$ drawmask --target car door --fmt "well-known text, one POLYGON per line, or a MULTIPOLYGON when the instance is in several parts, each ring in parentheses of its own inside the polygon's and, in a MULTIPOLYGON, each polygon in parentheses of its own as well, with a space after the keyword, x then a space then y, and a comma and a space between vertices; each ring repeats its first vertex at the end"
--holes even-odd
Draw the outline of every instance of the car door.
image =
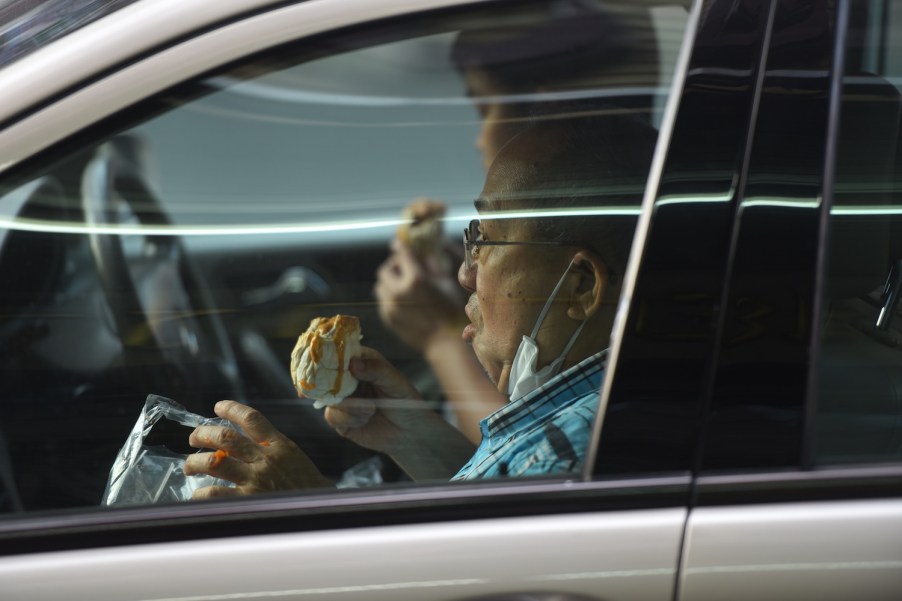
MULTIPOLYGON (((451 36, 463 29, 560 16, 553 3, 384 3, 376 6, 330 1, 253 7, 252 15, 224 10, 180 34, 149 49, 139 31, 166 23, 153 5, 140 2, 80 30, 81 39, 114 31, 119 40, 132 28, 135 44, 88 79, 66 83, 66 93, 35 101, 10 119, 1 137, 5 226, 0 269, 4 292, 3 419, 5 516, 1 523, 0 591, 5 599, 222 599, 226 598, 433 599, 543 598, 672 599, 691 482, 686 437, 668 451, 648 452, 639 468, 622 464, 617 473, 575 473, 457 483, 412 483, 380 457, 351 446, 331 432, 314 409, 298 402, 286 369, 290 348, 310 317, 322 311, 360 314, 367 343, 387 349, 390 358, 427 393, 434 384, 419 357, 393 340, 379 322, 370 290, 405 201, 419 194, 440 195, 448 205, 448 240, 457 245, 484 175, 474 144, 480 119, 446 56, 451 36), (110 464, 135 423, 147 393, 167 394, 198 414, 212 415, 212 402, 228 394, 259 407, 339 482, 369 467, 363 482, 334 491, 297 491, 222 502, 183 502, 109 508, 98 506, 110 464)), ((655 46, 636 65, 648 69, 600 90, 659 129, 658 157, 668 153, 681 82, 700 6, 621 4, 606 8, 626 22, 626 31, 655 46)))
POLYGON ((706 408, 696 487, 685 537, 677 597, 686 600, 722 598, 726 590, 733 599, 894 599, 902 584, 902 509, 899 464, 899 408, 896 382, 900 357, 895 346, 895 264, 898 252, 898 170, 899 94, 896 77, 899 4, 840 2, 833 7, 776 3, 767 6, 769 35, 758 68, 757 115, 751 125, 743 174, 731 196, 730 251, 726 257, 720 316, 707 372, 706 408))

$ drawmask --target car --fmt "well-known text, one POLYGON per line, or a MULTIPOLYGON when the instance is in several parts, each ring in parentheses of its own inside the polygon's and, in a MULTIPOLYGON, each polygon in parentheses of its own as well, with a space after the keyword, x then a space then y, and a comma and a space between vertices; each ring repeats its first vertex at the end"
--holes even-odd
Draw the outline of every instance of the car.
MULTIPOLYGON (((2 599, 313 599, 527 601, 898 599, 902 590, 902 233, 902 1, 641 0, 313 0, 20 2, 0 8, 0 566, 2 599), (602 191, 631 198, 613 212, 635 222, 585 463, 566 473, 459 481, 414 481, 389 459, 342 438, 296 391, 288 367, 293 345, 313 317, 336 314, 358 315, 366 344, 383 352, 449 423, 456 419, 429 363, 383 324, 372 286, 409 202, 426 196, 447 206, 442 222, 449 253, 457 253, 486 174, 485 112, 528 105, 528 123, 553 121, 561 108, 587 107, 640 120, 655 131, 654 153, 642 185, 602 191), (133 440, 149 434, 139 421, 147 398, 172 398, 189 414, 211 419, 215 402, 231 398, 257 408, 309 456, 338 489, 295 490, 210 501, 167 498, 162 484, 139 502, 110 502, 111 469, 133 440), (497 93, 474 90, 460 59, 461 31, 484 34, 478 60, 519 60, 532 88, 497 93), (524 25, 541 35, 518 38, 524 25)), ((185 456, 188 427, 159 435, 164 461, 185 456)), ((578 220, 612 211, 601 204, 557 215, 578 220)))

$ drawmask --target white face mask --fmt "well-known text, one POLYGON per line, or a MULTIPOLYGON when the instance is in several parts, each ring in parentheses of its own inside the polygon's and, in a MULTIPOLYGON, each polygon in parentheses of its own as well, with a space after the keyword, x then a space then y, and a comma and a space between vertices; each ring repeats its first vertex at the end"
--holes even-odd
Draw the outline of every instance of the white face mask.
POLYGON ((539 352, 538 346, 535 339, 541 325, 573 264, 572 259, 567 268, 547 300, 539 316, 530 336, 524 335, 516 352, 509 375, 508 392, 511 401, 516 400, 547 382, 560 372, 565 358, 574 344, 586 322, 582 321, 558 357, 549 364, 540 370, 536 370, 539 352))

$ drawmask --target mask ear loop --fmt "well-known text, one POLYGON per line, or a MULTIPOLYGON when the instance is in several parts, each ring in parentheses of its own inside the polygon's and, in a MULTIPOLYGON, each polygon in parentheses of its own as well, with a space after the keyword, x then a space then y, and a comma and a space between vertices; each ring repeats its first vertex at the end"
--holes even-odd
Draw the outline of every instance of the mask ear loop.
MULTIPOLYGON (((574 263, 572 258, 570 263, 553 290, 540 313, 530 337, 534 342, 539 329, 559 292, 564 282, 566 277, 574 263)), ((555 361, 560 361, 564 359, 570 351, 578 338, 587 320, 582 320, 580 324, 565 346, 562 352, 555 361)))
POLYGON ((585 325, 587 320, 582 320, 580 324, 571 337, 561 354, 559 355, 558 360, 563 360, 567 355, 570 351, 578 338, 582 330, 585 325))
POLYGON ((530 336, 534 340, 543 322, 562 286, 566 277, 574 263, 573 257, 571 259, 568 266, 548 298, 540 313, 530 336))

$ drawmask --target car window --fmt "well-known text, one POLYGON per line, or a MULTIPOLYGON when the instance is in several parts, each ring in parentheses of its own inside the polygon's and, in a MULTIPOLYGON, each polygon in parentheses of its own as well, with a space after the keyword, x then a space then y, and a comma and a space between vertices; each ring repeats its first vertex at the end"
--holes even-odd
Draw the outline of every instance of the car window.
POLYGON ((902 61, 902 49, 896 25, 902 17, 902 3, 877 3, 853 16, 850 27, 843 77, 833 199, 828 225, 830 238, 823 306, 823 326, 817 382, 816 424, 812 459, 819 465, 902 461, 902 404, 899 389, 901 360, 898 299, 902 256, 899 213, 900 157, 899 146, 902 61))
POLYGON ((683 7, 616 4, 569 16, 530 2, 517 10, 466 13, 361 27, 280 46, 169 88, 8 171, 0 204, 10 224, 0 235, 2 406, 2 468, 10 507, 34 510, 182 501, 198 487, 224 495, 247 483, 254 491, 331 487, 349 488, 512 476, 573 477, 584 461, 622 276, 686 19, 683 7), (275 454, 315 473, 268 488, 244 472, 275 454), (426 293, 411 297, 399 288, 426 281, 426 293), (236 418, 249 406, 260 412, 243 423, 236 418), (231 410, 232 426, 216 419, 231 410), (322 408, 350 395, 340 408, 322 408))
MULTIPOLYGON (((763 195, 762 186, 769 180, 786 181, 786 174, 773 174, 772 164, 791 171, 793 164, 774 161, 764 165, 754 179, 750 174, 750 149, 758 163, 772 155, 773 146, 791 153, 779 142, 756 152, 750 145, 760 140, 754 128, 761 127, 767 136, 778 132, 784 109, 760 110, 758 99, 764 89, 779 93, 782 85, 762 86, 761 77, 770 66, 763 64, 772 27, 780 42, 791 40, 810 24, 808 10, 795 17, 789 10, 778 20, 761 7, 746 12, 715 4, 701 13, 662 170, 655 182, 654 209, 642 217, 648 220, 635 279, 617 351, 615 376, 604 384, 610 386, 594 471, 596 475, 679 470, 694 472, 700 464, 718 462, 718 466, 754 462, 769 453, 769 446, 750 442, 768 426, 767 395, 755 395, 748 386, 764 385, 766 374, 752 369, 743 374, 746 361, 768 355, 767 346, 780 337, 747 336, 750 330, 760 335, 754 292, 757 276, 742 281, 746 274, 731 271, 738 238, 752 256, 760 250, 761 239, 740 237, 739 227, 753 228, 753 216, 743 223, 740 209, 748 186, 757 186, 750 195, 763 195), (773 114, 772 122, 756 121, 758 114, 773 114)), ((772 67, 779 70, 789 53, 772 67)))
POLYGON ((737 184, 735 208, 727 223, 730 239, 724 274, 723 307, 718 316, 717 344, 711 357, 712 375, 702 466, 706 470, 772 470, 798 466, 801 462, 813 329, 812 324, 816 295, 816 269, 819 245, 825 242, 820 229, 824 162, 830 122, 830 78, 838 16, 829 6, 815 5, 797 13, 784 7, 773 13, 773 33, 756 69, 758 84, 755 113, 749 124, 747 150, 737 184), (806 40, 804 53, 797 50, 800 39, 806 40))
MULTIPOLYGON (((819 266, 828 244, 824 226, 825 165, 835 113, 831 105, 831 76, 835 71, 834 40, 845 40, 844 17, 830 6, 823 4, 734 12, 721 5, 702 15, 666 163, 662 173, 616 371, 609 397, 596 474, 680 468, 714 474, 789 470, 802 465, 808 423, 807 402, 814 389, 809 374, 816 365, 811 348, 818 343, 819 266), (724 20, 743 33, 725 31, 724 20), (730 52, 724 52, 723 41, 729 40, 730 52)), ((847 256, 857 262, 848 274, 866 280, 864 253, 874 240, 850 244, 847 256)), ((870 132, 878 131, 876 112, 865 106, 857 114, 871 120, 870 132)), ((841 134, 843 148, 864 130, 853 125, 851 135, 841 134)), ((859 92, 849 95, 842 108, 863 98, 859 92)), ((850 149, 846 157, 864 154, 850 149)))

